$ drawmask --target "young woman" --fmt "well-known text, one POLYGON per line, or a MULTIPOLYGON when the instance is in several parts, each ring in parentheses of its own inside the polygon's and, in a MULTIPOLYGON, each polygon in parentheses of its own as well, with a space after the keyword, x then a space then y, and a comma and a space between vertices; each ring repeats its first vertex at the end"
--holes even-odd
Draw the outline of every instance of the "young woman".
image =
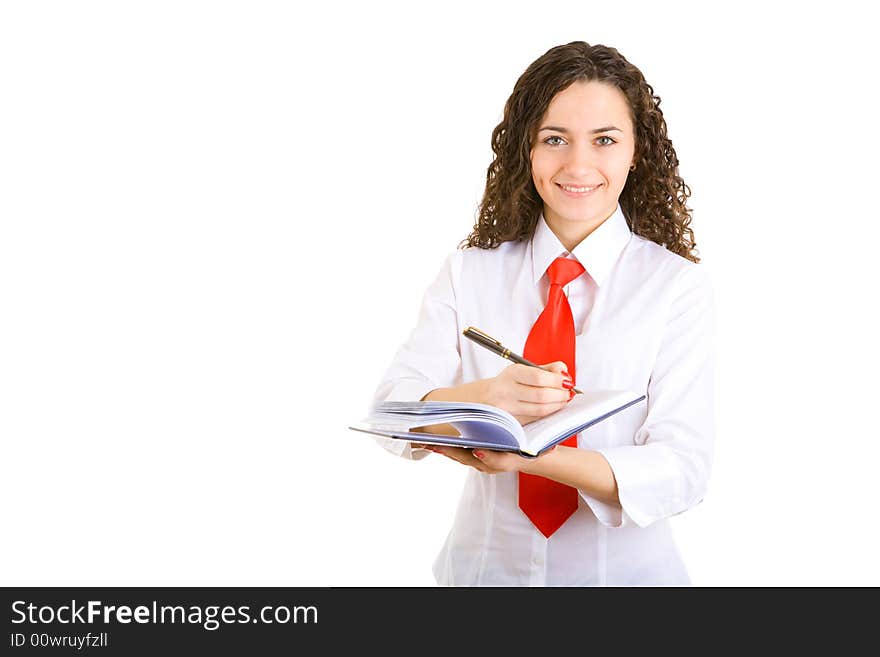
POLYGON ((646 394, 646 401, 605 420, 534 460, 504 452, 428 446, 378 438, 386 449, 413 460, 437 453, 469 468, 456 517, 432 570, 443 585, 683 585, 690 581, 671 534, 668 518, 698 504, 705 494, 711 464, 714 426, 713 301, 711 281, 695 254, 687 198, 691 193, 678 174, 678 163, 659 104, 641 72, 612 47, 574 42, 554 47, 530 65, 517 82, 492 135, 493 154, 477 222, 466 241, 448 257, 424 297, 418 323, 379 384, 374 400, 468 400, 503 407, 525 424, 564 408, 573 394, 570 389, 625 389, 646 394), (461 336, 467 326, 475 326, 544 367, 511 364, 461 336))

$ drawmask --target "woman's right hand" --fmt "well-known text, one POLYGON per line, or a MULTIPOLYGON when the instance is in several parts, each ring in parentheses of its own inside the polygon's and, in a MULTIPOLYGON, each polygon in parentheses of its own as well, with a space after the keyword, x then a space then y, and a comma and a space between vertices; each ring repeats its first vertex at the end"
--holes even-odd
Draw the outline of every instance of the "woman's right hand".
POLYGON ((564 408, 575 395, 571 390, 573 384, 564 362, 557 361, 543 365, 539 368, 520 364, 511 364, 494 377, 482 380, 481 398, 483 402, 509 411, 523 426, 564 408))

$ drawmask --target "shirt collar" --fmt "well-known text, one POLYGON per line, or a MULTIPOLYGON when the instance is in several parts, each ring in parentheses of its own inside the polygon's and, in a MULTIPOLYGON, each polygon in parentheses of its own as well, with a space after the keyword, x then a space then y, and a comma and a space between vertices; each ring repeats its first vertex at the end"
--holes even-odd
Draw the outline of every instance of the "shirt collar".
MULTIPOLYGON (((631 233, 619 203, 613 214, 577 245, 571 253, 584 267, 599 287, 603 284, 623 248, 630 239, 631 233)), ((557 257, 566 255, 567 251, 549 227, 541 212, 532 239, 532 257, 533 279, 535 285, 541 279, 549 266, 557 257)))

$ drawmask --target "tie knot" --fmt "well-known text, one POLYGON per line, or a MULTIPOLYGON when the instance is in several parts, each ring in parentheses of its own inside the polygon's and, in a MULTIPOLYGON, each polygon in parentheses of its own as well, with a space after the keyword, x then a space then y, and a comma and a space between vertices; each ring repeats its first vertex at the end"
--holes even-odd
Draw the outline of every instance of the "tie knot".
POLYGON ((557 285, 564 286, 585 272, 585 268, 576 260, 562 257, 558 257, 552 262, 547 271, 551 285, 557 285))

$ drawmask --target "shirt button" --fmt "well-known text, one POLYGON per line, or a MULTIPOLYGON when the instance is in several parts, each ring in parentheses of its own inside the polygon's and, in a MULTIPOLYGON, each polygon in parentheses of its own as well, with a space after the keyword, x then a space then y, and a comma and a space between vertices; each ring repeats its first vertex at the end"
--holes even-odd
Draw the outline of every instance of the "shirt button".
POLYGON ((543 561, 542 557, 538 555, 536 555, 532 557, 532 561, 534 565, 538 566, 542 565, 543 561))

